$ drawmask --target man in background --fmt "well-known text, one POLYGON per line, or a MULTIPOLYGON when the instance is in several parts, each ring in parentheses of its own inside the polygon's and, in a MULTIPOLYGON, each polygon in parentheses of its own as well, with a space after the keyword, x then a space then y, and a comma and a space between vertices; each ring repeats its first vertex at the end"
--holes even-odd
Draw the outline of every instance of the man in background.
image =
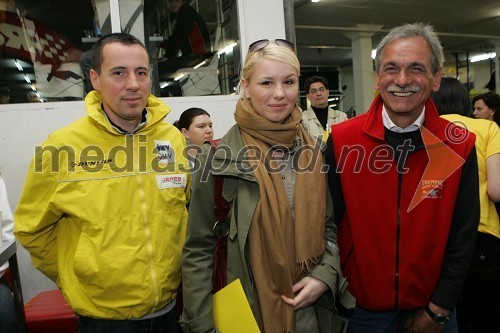
POLYGON ((311 105, 302 115, 304 125, 310 134, 315 138, 321 135, 325 141, 327 138, 332 124, 337 124, 347 119, 347 114, 343 112, 335 110, 329 107, 328 102, 329 91, 328 86, 328 82, 326 78, 321 76, 311 76, 304 81, 304 89, 311 105))
POLYGON ((168 5, 170 12, 170 19, 175 22, 174 28, 172 33, 162 45, 165 50, 165 58, 175 58, 180 50, 181 56, 202 55, 209 53, 211 46, 209 33, 205 22, 201 15, 193 8, 183 0, 168 0, 168 5))

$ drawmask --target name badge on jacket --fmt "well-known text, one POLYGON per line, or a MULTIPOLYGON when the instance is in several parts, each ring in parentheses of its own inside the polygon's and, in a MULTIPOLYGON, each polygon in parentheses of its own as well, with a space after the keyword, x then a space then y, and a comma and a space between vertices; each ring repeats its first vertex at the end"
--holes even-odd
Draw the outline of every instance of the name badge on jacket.
POLYGON ((187 178, 186 174, 172 174, 168 175, 158 175, 156 176, 157 184, 159 189, 176 188, 185 188, 187 183, 187 178))

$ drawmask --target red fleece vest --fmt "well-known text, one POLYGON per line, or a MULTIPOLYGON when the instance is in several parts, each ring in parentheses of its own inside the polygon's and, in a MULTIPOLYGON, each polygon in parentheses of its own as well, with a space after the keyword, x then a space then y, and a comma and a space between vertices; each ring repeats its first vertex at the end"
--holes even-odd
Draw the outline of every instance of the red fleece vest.
MULTIPOLYGON (((373 103, 369 112, 337 125, 333 125, 331 137, 334 144, 335 159, 340 176, 346 208, 341 224, 338 237, 342 267, 349 282, 349 289, 356 298, 358 306, 371 311, 410 310, 425 306, 428 302, 438 283, 461 175, 461 167, 456 171, 413 209, 408 210, 428 162, 428 157, 425 149, 410 154, 405 165, 409 172, 399 175, 394 161, 385 155, 389 146, 384 139, 385 132, 382 120, 382 102, 379 96, 373 103)), ((466 160, 474 146, 474 136, 458 144, 447 142, 444 130, 447 123, 438 116, 433 103, 427 102, 424 127, 443 141, 455 152, 466 160)))

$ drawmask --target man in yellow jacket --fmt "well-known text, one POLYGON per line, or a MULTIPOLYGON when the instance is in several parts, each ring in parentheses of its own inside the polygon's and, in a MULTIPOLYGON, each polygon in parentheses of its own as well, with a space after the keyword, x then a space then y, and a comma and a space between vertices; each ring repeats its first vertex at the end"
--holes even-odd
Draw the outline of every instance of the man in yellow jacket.
POLYGON ((89 72, 94 90, 85 97, 87 116, 66 127, 55 132, 40 146, 36 147, 15 215, 14 231, 18 240, 31 254, 34 265, 57 283, 74 312, 79 315, 79 332, 179 332, 175 311, 176 297, 181 275, 181 249, 184 243, 187 217, 186 204, 189 200, 190 170, 185 151, 185 139, 177 129, 163 120, 170 109, 150 93, 151 86, 149 57, 146 48, 137 38, 121 32, 101 37, 93 47, 93 69, 89 72))

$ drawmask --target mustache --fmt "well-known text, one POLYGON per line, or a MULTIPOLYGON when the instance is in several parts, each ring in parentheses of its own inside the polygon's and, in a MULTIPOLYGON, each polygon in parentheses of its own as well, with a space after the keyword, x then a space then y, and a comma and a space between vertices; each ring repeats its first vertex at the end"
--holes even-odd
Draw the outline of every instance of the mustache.
POLYGON ((385 89, 387 92, 396 93, 416 93, 420 91, 420 87, 416 85, 413 85, 402 87, 395 85, 391 85, 385 89))

